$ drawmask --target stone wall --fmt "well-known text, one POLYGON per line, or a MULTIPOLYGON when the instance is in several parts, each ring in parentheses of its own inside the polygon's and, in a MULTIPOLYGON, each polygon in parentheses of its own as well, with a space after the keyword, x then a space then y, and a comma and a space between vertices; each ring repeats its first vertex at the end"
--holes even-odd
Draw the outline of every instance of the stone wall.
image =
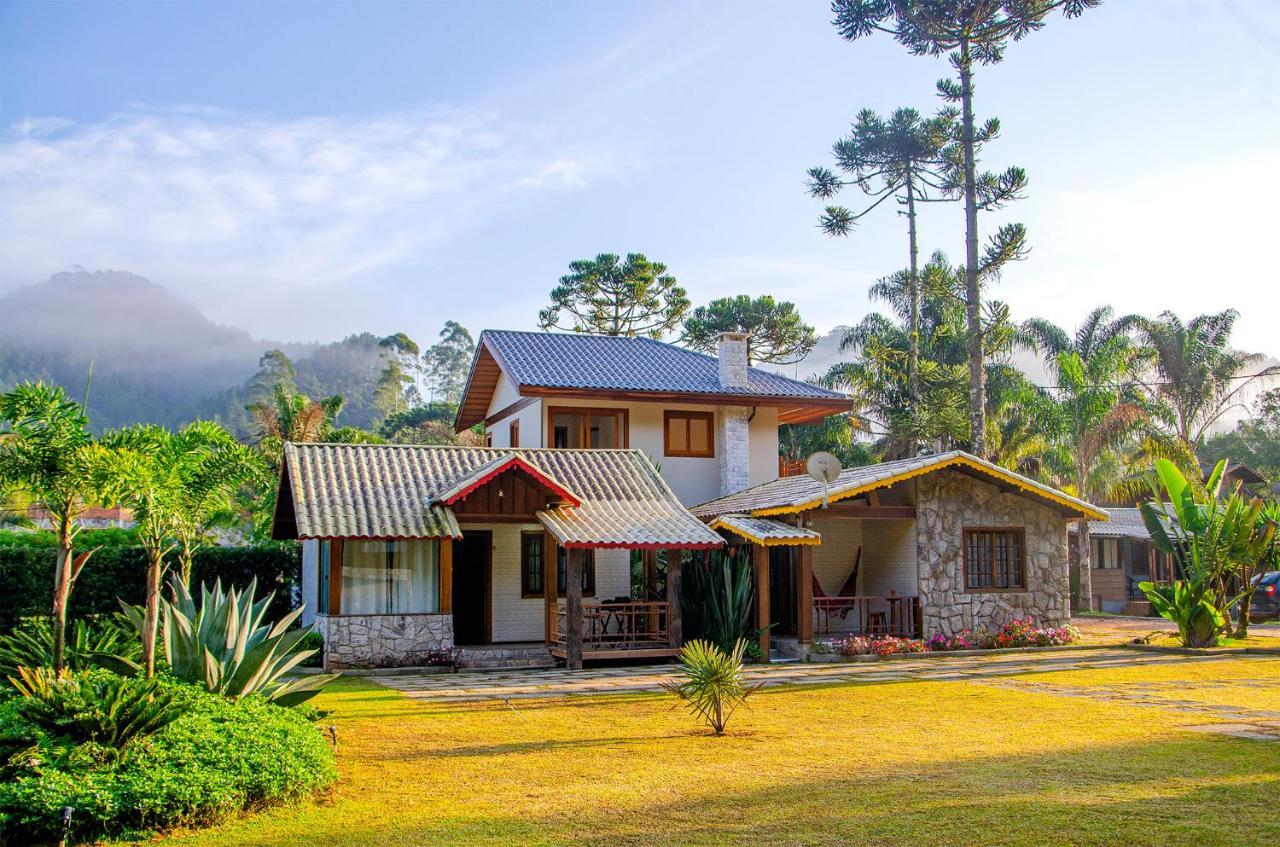
POLYGON ((1067 544, 1067 520, 1056 510, 1016 493, 1003 493, 994 486, 950 469, 918 477, 916 534, 920 579, 920 594, 925 638, 939 632, 950 635, 964 629, 995 628, 1018 617, 1031 617, 1040 626, 1058 626, 1070 621, 1070 589, 1067 544), (1025 527, 1027 590, 993 593, 964 591, 962 531, 966 527, 1025 527))
POLYGON ((420 666, 426 664, 428 654, 433 651, 453 649, 452 615, 443 614, 389 614, 385 615, 348 615, 340 616, 316 615, 314 627, 325 638, 324 665, 326 669, 420 666))
POLYGON ((724 406, 716 414, 716 451, 720 480, 720 496, 736 493, 750 487, 749 417, 751 409, 747 407, 724 406))

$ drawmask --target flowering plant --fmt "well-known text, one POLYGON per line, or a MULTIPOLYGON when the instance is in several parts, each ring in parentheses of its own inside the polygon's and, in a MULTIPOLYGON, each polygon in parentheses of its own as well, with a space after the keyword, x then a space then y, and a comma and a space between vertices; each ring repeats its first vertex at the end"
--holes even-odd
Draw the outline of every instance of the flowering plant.
POLYGON ((889 636, 847 636, 830 642, 830 650, 839 655, 849 656, 866 655, 892 655, 902 653, 919 653, 925 651, 925 645, 921 640, 889 636))
POLYGON ((925 647, 930 651, 947 651, 977 649, 981 640, 974 637, 970 630, 966 629, 958 633, 950 636, 940 633, 936 633, 925 642, 925 647))
POLYGON ((1072 624, 1054 628, 1037 628, 1032 618, 1020 618, 1005 624, 990 639, 990 647, 997 648, 1043 646, 1059 646, 1074 643, 1080 639, 1080 633, 1072 624))

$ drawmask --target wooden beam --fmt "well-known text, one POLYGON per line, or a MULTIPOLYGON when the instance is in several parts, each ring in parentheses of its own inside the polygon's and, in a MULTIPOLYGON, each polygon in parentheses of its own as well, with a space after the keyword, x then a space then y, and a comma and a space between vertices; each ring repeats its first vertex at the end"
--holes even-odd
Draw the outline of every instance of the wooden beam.
POLYGON ((568 548, 566 560, 566 668, 570 670, 579 670, 582 666, 583 632, 582 605, 582 590, 581 585, 583 550, 575 548, 568 548))
POLYGON ((545 641, 549 644, 555 640, 557 623, 556 617, 557 605, 557 569, 558 547, 555 537, 549 532, 544 531, 543 536, 542 558, 543 572, 543 590, 545 614, 545 641))
POLYGON ((762 661, 770 662, 770 619, 769 550, 764 545, 753 545, 752 550, 756 587, 756 625, 759 631, 758 638, 762 661))
POLYGON ((343 539, 332 539, 326 543, 330 543, 329 592, 327 614, 332 615, 339 615, 341 608, 342 571, 343 553, 343 539))
POLYGON ((801 644, 812 642, 813 625, 812 546, 807 546, 798 547, 799 555, 799 565, 797 577, 798 584, 796 593, 798 599, 797 630, 798 640, 801 644))
POLYGON ((486 427, 491 427, 505 418, 523 409, 536 402, 538 398, 532 397, 522 397, 522 398, 490 415, 483 420, 486 427))
POLYGON ((452 582, 453 560, 453 538, 442 538, 439 542, 439 590, 440 594, 438 606, 440 614, 452 614, 452 582))
POLYGON ((669 607, 668 614, 668 628, 671 647, 677 649, 681 647, 683 642, 681 598, 682 598, 682 586, 681 559, 684 551, 677 549, 667 549, 666 554, 667 561, 666 574, 666 590, 669 607))
POLYGON ((909 506, 862 506, 850 504, 836 503, 824 510, 814 512, 826 518, 871 520, 900 519, 913 519, 917 516, 915 507, 909 506))

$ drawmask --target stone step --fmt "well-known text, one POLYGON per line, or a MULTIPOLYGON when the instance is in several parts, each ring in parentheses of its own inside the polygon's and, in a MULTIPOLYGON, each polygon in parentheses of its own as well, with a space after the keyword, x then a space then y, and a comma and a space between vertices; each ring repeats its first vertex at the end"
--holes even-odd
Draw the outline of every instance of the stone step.
POLYGON ((456 665, 459 669, 474 670, 487 670, 529 668, 554 668, 555 662, 545 645, 493 645, 477 647, 461 647, 456 650, 456 665))

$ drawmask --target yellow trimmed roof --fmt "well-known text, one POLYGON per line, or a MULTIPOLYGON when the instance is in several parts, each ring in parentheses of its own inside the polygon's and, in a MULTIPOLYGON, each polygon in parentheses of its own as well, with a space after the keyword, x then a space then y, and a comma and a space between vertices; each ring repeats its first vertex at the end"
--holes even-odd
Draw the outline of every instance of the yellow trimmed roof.
MULTIPOLYGON (((954 451, 935 455, 917 457, 846 469, 828 488, 829 502, 836 502, 926 474, 950 468, 1013 490, 1052 506, 1072 518, 1107 520, 1108 512, 1071 495, 962 451, 954 451)), ((729 514, 745 514, 757 517, 799 513, 822 507, 825 486, 807 475, 782 478, 704 503, 690 509, 698 517, 709 519, 729 514)))
POLYGON ((720 516, 710 523, 710 527, 732 533, 756 544, 767 546, 821 545, 821 536, 818 532, 767 518, 761 518, 735 514, 720 516))

